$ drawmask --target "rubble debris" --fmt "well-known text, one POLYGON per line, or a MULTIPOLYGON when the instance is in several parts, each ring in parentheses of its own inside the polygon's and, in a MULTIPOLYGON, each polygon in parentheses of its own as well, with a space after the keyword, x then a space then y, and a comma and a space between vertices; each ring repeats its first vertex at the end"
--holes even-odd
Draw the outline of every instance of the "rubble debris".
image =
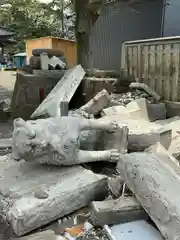
POLYGON ((1 216, 10 224, 14 231, 19 236, 21 236, 48 223, 71 213, 87 205, 94 200, 103 199, 108 193, 107 177, 95 174, 79 166, 78 167, 60 168, 52 166, 38 166, 37 164, 27 163, 23 161, 17 162, 13 161, 10 155, 0 156, 0 175, 4 177, 0 179, 0 192, 3 200, 1 203, 1 216), (39 199, 34 196, 34 192, 38 189, 37 188, 41 188, 49 194, 48 198, 44 199, 39 199))
POLYGON ((92 222, 94 226, 100 226, 112 224, 116 224, 131 221, 142 219, 148 219, 148 216, 135 197, 120 197, 119 199, 113 200, 108 200, 100 202, 92 202, 91 205, 91 216, 92 222))
POLYGON ((160 233, 159 231, 146 221, 144 220, 137 220, 139 221, 134 221, 126 223, 114 225, 110 227, 111 226, 105 225, 104 227, 105 231, 107 234, 109 238, 109 240, 126 240, 124 239, 131 240, 137 239, 140 240, 145 240, 143 239, 150 240, 162 240, 164 239, 160 233))
POLYGON ((155 101, 159 101, 161 98, 156 92, 147 85, 143 83, 136 82, 132 82, 129 86, 130 88, 141 89, 147 93, 151 96, 157 100, 155 101))
MULTIPOLYGON (((86 119, 74 117, 57 117, 55 118, 51 118, 26 121, 20 118, 14 120, 14 126, 12 146, 12 155, 15 160, 23 159, 29 162, 32 162, 41 164, 60 165, 58 166, 80 164, 90 162, 102 161, 117 162, 119 158, 119 150, 113 149, 104 150, 100 151, 85 151, 79 149, 80 145, 79 138, 81 131, 86 130, 101 130, 115 132, 119 127, 116 123, 109 121, 98 120, 90 119, 86 119)), ((118 148, 124 153, 125 149, 123 148, 127 146, 127 127, 124 127, 117 131, 118 133, 122 134, 122 145, 118 148)))
POLYGON ((89 113, 89 114, 98 115, 103 108, 107 107, 109 103, 110 97, 108 93, 104 88, 102 91, 98 93, 95 97, 90 100, 90 101, 80 108, 80 111, 83 111, 89 113))
POLYGON ((170 147, 169 145, 168 151, 172 156, 178 160, 180 160, 180 134, 179 134, 176 136, 172 137, 170 147))
POLYGON ((163 235, 166 239, 170 239, 174 240, 180 238, 179 223, 180 219, 179 198, 180 193, 179 186, 179 167, 172 160, 167 157, 158 154, 145 152, 147 153, 133 153, 125 155, 121 155, 121 159, 118 163, 117 167, 122 176, 130 189, 133 191, 141 205, 142 205, 163 235))
POLYGON ((120 176, 116 176, 114 177, 109 177, 108 180, 108 187, 111 195, 116 198, 120 197, 122 190, 124 182, 123 178, 120 176))
POLYGON ((122 70, 121 73, 115 70, 108 70, 92 69, 85 69, 86 73, 86 76, 89 77, 103 78, 114 77, 116 78, 117 76, 117 78, 121 76, 122 74, 122 70))
POLYGON ((150 122, 151 121, 162 120, 166 119, 166 112, 167 114, 165 103, 160 103, 156 104, 147 104, 147 109, 150 122))
POLYGON ((40 232, 33 234, 23 237, 14 239, 15 240, 19 240, 17 239, 22 240, 57 240, 57 238, 53 231, 51 230, 45 230, 47 231, 40 232))
POLYGON ((175 116, 180 116, 180 102, 174 102, 168 101, 164 101, 165 105, 166 105, 167 113, 167 118, 171 118, 175 116))
POLYGON ((35 111, 31 116, 31 118, 39 117, 45 114, 49 116, 50 117, 60 116, 60 102, 62 101, 66 101, 69 103, 74 94, 82 80, 85 74, 85 72, 81 66, 80 64, 72 69, 68 70, 65 74, 60 80, 49 94, 35 111))
POLYGON ((174 162, 177 166, 180 166, 179 163, 176 158, 172 156, 172 154, 168 151, 158 142, 157 143, 152 146, 151 146, 144 151, 154 153, 157 155, 159 154, 165 157, 169 157, 167 158, 174 162))

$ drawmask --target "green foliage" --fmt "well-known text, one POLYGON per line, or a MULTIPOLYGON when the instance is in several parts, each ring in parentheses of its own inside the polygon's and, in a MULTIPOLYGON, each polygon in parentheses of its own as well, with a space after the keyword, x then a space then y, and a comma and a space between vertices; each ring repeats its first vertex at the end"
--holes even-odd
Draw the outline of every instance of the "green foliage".
MULTIPOLYGON (((47 36, 61 36, 62 30, 63 6, 64 8, 63 0, 54 0, 50 3, 46 4, 35 0, 8 0, 6 4, 0 6, 0 26, 6 27, 10 30, 14 31, 16 34, 14 38, 18 42, 13 47, 12 51, 16 52, 25 51, 25 41, 28 39, 37 38, 47 36)), ((65 1, 65 6, 71 2, 65 1)))

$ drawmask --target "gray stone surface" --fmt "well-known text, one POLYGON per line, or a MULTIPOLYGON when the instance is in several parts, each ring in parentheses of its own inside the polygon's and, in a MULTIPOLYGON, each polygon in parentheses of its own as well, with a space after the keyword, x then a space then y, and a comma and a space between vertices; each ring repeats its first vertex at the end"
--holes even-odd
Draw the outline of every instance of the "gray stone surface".
POLYGON ((166 119, 166 112, 167 114, 165 103, 160 103, 156 104, 147 104, 147 107, 149 119, 151 121, 162 120, 166 119))
POLYGON ((80 108, 81 111, 84 111, 90 114, 96 115, 99 114, 102 109, 108 106, 110 100, 110 96, 106 90, 104 88, 102 91, 98 93, 95 97, 90 100, 90 101, 80 108))
POLYGON ((138 200, 143 207, 159 229, 164 237, 169 240, 175 240, 180 239, 180 207, 179 203, 180 189, 179 187, 180 183, 180 168, 172 161, 168 157, 162 156, 152 153, 134 153, 127 155, 122 155, 117 167, 128 186, 135 194, 138 200))
POLYGON ((72 69, 68 70, 65 74, 49 94, 35 111, 31 116, 33 118, 38 117, 45 114, 49 116, 50 117, 60 116, 60 106, 59 106, 61 101, 66 101, 69 103, 77 89, 81 82, 85 74, 85 72, 81 66, 80 64, 72 69))
POLYGON ((25 161, 16 162, 12 160, 10 155, 0 156, 0 196, 1 194, 0 203, 0 214, 11 226, 17 235, 20 236, 49 223, 54 220, 69 214, 85 206, 94 200, 102 199, 107 193, 107 179, 105 176, 93 174, 92 172, 81 167, 62 168, 62 169, 55 167, 44 165, 45 166, 24 162, 25 161), (44 199, 39 199, 35 196, 35 192, 40 188, 48 193, 48 198, 44 199))
POLYGON ((92 202, 91 205, 91 217, 92 221, 95 226, 102 226, 111 224, 115 224, 127 222, 142 219, 146 219, 149 217, 148 216, 135 197, 120 197, 119 199, 115 200, 110 200, 99 202, 92 202))
POLYGON ((19 240, 17 239, 22 240, 57 240, 57 236, 55 236, 54 232, 52 230, 49 230, 45 231, 33 234, 23 237, 14 239, 15 240, 19 240))
POLYGON ((165 101, 167 113, 167 117, 170 118, 176 116, 180 116, 180 102, 175 102, 165 101))
POLYGON ((119 198, 122 193, 122 190, 124 182, 123 178, 120 176, 115 176, 117 177, 112 177, 110 178, 109 176, 108 181, 108 188, 110 192, 110 193, 112 196, 117 198, 118 196, 119 198))

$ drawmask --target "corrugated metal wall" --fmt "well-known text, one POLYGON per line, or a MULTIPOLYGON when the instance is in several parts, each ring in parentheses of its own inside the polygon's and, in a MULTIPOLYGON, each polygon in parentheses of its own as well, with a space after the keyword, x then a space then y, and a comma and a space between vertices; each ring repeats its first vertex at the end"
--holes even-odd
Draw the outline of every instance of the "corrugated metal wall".
POLYGON ((118 70, 120 68, 121 56, 121 44, 125 41, 157 37, 160 37, 161 32, 162 10, 162 0, 150 1, 144 0, 143 3, 138 4, 135 11, 131 8, 124 2, 120 2, 104 8, 100 17, 97 21, 95 25, 92 30, 92 34, 90 40, 91 55, 89 58, 89 67, 104 69, 114 69, 118 70))
POLYGON ((180 37, 170 37, 166 38, 141 40, 141 41, 126 42, 123 44, 122 55, 122 67, 128 70, 129 75, 133 76, 137 82, 142 82, 146 84, 156 91, 164 100, 175 101, 180 101, 180 41, 180 37))
POLYGON ((180 34, 180 23, 179 25, 180 19, 180 0, 164 0, 166 1, 164 17, 164 24, 163 35, 164 37, 171 36, 179 36, 180 34))

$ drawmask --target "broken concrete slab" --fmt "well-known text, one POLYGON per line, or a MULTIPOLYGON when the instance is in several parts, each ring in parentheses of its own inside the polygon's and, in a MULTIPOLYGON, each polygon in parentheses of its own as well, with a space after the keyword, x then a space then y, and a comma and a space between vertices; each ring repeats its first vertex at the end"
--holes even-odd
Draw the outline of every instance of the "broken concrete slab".
POLYGON ((144 151, 145 149, 158 142, 166 149, 168 149, 171 143, 172 135, 172 130, 170 129, 163 128, 159 128, 155 130, 152 130, 140 128, 141 129, 138 129, 130 131, 128 138, 128 150, 132 152, 135 151, 144 151))
POLYGON ((148 215, 147 214, 136 199, 135 197, 121 197, 118 199, 114 200, 110 200, 99 202, 95 202, 95 201, 91 203, 91 208, 90 213, 91 211, 91 217, 93 225, 98 226, 108 225, 111 224, 115 224, 132 221, 142 219, 148 219, 148 215))
POLYGON ((118 170, 121 174, 129 188, 133 191, 141 205, 142 205, 161 232, 163 236, 167 239, 175 240, 180 238, 180 228, 179 224, 180 220, 180 207, 179 203, 180 189, 179 187, 180 183, 180 168, 172 161, 167 157, 162 156, 152 153, 130 153, 132 154, 122 155, 117 167, 118 170))
POLYGON ((54 56, 50 58, 48 57, 47 53, 42 53, 41 55, 40 53, 41 69, 43 70, 47 70, 49 69, 49 65, 52 66, 52 67, 54 70, 57 65, 60 66, 61 69, 64 69, 66 67, 66 63, 65 63, 59 58, 55 56, 54 56))
POLYGON ((161 98, 156 92, 147 85, 143 83, 135 82, 133 82, 128 86, 133 89, 133 88, 138 89, 140 89, 144 91, 154 98, 155 98, 156 101, 159 101, 161 98))
POLYGON ((147 107, 149 119, 151 121, 162 120, 166 119, 166 112, 167 114, 165 103, 160 103, 156 104, 147 104, 147 107))
POLYGON ((89 204, 91 201, 101 199, 107 194, 108 190, 107 178, 102 175, 97 175, 81 167, 61 168, 52 166, 31 164, 24 161, 16 162, 12 160, 10 155, 3 156, 0 156, 0 176, 4 176, 0 178, 0 188, 1 200, 0 198, 1 211, 0 215, 10 224, 14 231, 19 236, 21 236, 48 223, 71 213, 89 204), (48 193, 48 197, 44 199, 40 199, 35 196, 36 190, 41 188, 48 193))
POLYGON ((39 232, 34 234, 28 235, 24 237, 13 239, 15 240, 19 240, 17 239, 22 240, 57 240, 57 237, 52 230, 46 230, 48 231, 39 232))
POLYGON ((49 94, 31 116, 31 118, 40 117, 38 116, 46 115, 51 117, 60 116, 60 102, 62 101, 66 101, 69 103, 78 87, 82 80, 85 74, 85 72, 81 66, 82 65, 79 65, 67 71, 63 77, 60 80, 49 94))
POLYGON ((142 99, 138 99, 131 102, 126 105, 127 110, 131 113, 132 113, 132 116, 134 119, 139 118, 143 118, 144 120, 148 120, 149 122, 149 117, 147 107, 147 100, 144 98, 140 98, 142 99))
POLYGON ((102 91, 98 93, 95 97, 90 100, 90 101, 80 108, 80 111, 84 111, 90 114, 96 115, 99 114, 102 109, 108 106, 110 100, 110 96, 106 90, 104 88, 102 91))
POLYGON ((167 117, 170 118, 174 117, 175 116, 180 116, 180 102, 176 102, 166 101, 165 102, 167 113, 167 117))
POLYGON ((174 162, 176 164, 178 165, 176 166, 180 166, 179 163, 175 157, 173 157, 173 156, 169 151, 169 150, 167 151, 158 141, 157 143, 151 146, 144 151, 149 152, 162 155, 162 156, 167 158, 174 162))

